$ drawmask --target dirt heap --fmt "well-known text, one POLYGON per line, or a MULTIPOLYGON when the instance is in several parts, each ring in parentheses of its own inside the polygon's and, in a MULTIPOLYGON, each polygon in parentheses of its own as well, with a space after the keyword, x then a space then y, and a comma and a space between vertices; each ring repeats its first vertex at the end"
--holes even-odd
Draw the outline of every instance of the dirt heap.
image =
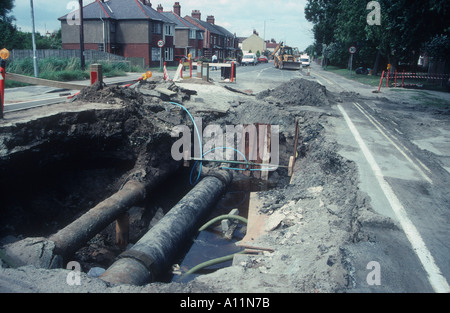
POLYGON ((137 92, 133 89, 127 88, 123 88, 119 86, 107 86, 98 82, 88 87, 83 88, 78 95, 78 99, 81 101, 90 102, 107 103, 112 104, 116 103, 118 99, 129 102, 135 102, 139 104, 143 104, 143 98, 141 93, 137 92))
POLYGON ((326 87, 316 82, 304 79, 293 79, 273 89, 266 90, 256 94, 256 99, 261 100, 263 99, 269 102, 285 105, 296 105, 319 106, 330 106, 330 98, 327 94, 326 87))

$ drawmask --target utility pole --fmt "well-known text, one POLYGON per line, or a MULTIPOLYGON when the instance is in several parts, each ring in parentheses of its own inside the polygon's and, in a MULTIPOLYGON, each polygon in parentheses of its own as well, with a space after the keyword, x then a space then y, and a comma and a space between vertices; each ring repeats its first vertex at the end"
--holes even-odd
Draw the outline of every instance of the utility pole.
POLYGON ((35 37, 35 28, 34 13, 33 0, 30 0, 31 13, 32 25, 32 39, 33 57, 34 75, 37 78, 39 75, 37 60, 36 48, 35 37))
POLYGON ((79 0, 79 5, 80 15, 79 13, 80 19, 80 54, 81 68, 84 72, 85 69, 85 65, 84 48, 84 31, 83 12, 83 0, 79 0))

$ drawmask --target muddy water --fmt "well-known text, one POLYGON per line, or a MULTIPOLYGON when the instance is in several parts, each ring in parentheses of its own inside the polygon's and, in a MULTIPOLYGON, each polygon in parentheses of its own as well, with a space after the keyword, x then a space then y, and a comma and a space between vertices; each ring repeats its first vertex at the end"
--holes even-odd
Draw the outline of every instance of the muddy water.
MULTIPOLYGON (((233 254, 243 250, 234 244, 244 238, 246 231, 246 225, 240 222, 235 230, 231 239, 226 239, 221 228, 221 223, 217 222, 216 224, 203 231, 199 232, 188 252, 179 261, 175 274, 169 273, 165 279, 169 282, 187 282, 199 275, 212 272, 218 269, 230 266, 232 262, 231 260, 218 264, 209 266, 202 269, 193 274, 186 276, 180 275, 197 265, 206 261, 233 254)), ((240 216, 247 218, 249 205, 250 193, 253 192, 268 190, 275 187, 275 185, 262 180, 249 177, 238 177, 232 184, 227 192, 218 202, 212 210, 210 215, 205 222, 210 220, 218 216, 230 213, 231 210, 238 209, 240 216)))

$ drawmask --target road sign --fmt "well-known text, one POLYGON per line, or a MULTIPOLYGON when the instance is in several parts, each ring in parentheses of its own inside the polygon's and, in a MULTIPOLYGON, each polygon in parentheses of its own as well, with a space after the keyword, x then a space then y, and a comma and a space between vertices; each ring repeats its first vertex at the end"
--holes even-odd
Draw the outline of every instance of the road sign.
POLYGON ((357 49, 355 46, 351 46, 349 49, 349 52, 352 54, 356 53, 357 49))
POLYGON ((164 47, 165 43, 163 40, 159 40, 157 44, 159 48, 160 46, 160 48, 164 47))

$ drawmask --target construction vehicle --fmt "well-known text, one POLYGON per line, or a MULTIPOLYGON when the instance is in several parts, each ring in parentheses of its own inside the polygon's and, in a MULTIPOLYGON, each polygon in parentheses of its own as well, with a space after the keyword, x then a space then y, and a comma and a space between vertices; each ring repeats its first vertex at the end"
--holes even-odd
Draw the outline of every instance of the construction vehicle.
POLYGON ((276 68, 283 69, 290 69, 299 70, 301 67, 301 62, 298 62, 297 58, 294 53, 294 49, 290 47, 286 46, 285 46, 282 41, 276 48, 272 54, 270 55, 274 57, 274 65, 276 68))

